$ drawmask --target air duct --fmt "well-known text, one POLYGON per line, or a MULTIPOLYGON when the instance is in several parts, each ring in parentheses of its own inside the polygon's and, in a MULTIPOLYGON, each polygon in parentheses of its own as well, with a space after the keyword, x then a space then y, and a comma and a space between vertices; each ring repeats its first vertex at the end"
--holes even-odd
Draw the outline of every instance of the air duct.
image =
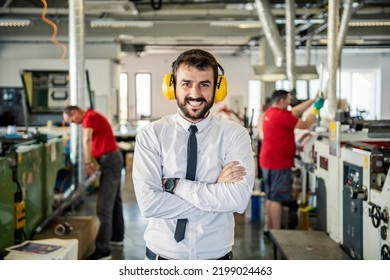
POLYGON ((312 65, 296 66, 295 63, 295 26, 294 20, 295 10, 293 1, 291 1, 286 9, 286 18, 288 18, 287 25, 288 34, 285 36, 290 36, 288 39, 289 47, 287 48, 288 62, 287 60, 288 67, 284 64, 285 60, 285 52, 282 47, 282 40, 272 16, 269 1, 267 0, 255 0, 259 18, 261 23, 270 48, 273 52, 275 60, 275 65, 263 65, 265 64, 254 65, 254 70, 256 78, 264 82, 274 82, 280 80, 289 80, 291 88, 292 90, 295 86, 296 80, 307 80, 318 79, 319 76, 316 67, 312 65))
POLYGON ((286 67, 287 77, 289 81, 290 87, 290 91, 296 88, 295 54, 295 22, 294 24, 295 13, 294 0, 286 0, 286 57, 286 67))
POLYGON ((328 6, 328 23, 327 36, 328 42, 327 46, 328 54, 328 66, 329 78, 327 87, 328 111, 328 116, 329 120, 334 120, 337 107, 336 89, 337 81, 337 67, 338 69, 337 60, 337 29, 339 21, 338 14, 339 9, 338 8, 339 0, 335 0, 333 1, 329 1, 328 6))
POLYGON ((348 32, 349 24, 351 17, 353 4, 353 0, 346 0, 344 4, 344 10, 342 16, 339 33, 338 35, 337 42, 337 65, 340 66, 340 59, 343 47, 344 47, 346 36, 348 32))
POLYGON ((265 35, 270 46, 272 51, 273 51, 275 60, 275 64, 280 67, 284 64, 285 57, 283 48, 282 47, 282 40, 272 16, 270 5, 268 0, 255 0, 255 2, 260 22, 261 22, 265 35))
MULTIPOLYGON (((70 87, 70 105, 77 105, 81 108, 84 108, 85 92, 84 82, 85 68, 84 45, 85 41, 84 12, 83 8, 84 4, 83 0, 69 0, 69 65, 70 87)), ((84 177, 84 169, 82 164, 84 161, 83 155, 82 134, 82 127, 75 124, 71 124, 71 160, 73 165, 76 166, 79 162, 77 171, 78 177, 78 184, 80 184, 84 177)))
POLYGON ((338 14, 339 8, 339 0, 330 2, 328 7, 329 11, 328 28, 328 41, 328 60, 329 76, 328 87, 329 91, 327 92, 328 102, 328 117, 330 120, 334 120, 336 113, 338 105, 337 96, 337 70, 339 69, 342 50, 344 45, 346 36, 348 29, 348 24, 351 17, 353 4, 353 0, 344 0, 344 9, 341 22, 339 31, 338 32, 339 20, 338 14))

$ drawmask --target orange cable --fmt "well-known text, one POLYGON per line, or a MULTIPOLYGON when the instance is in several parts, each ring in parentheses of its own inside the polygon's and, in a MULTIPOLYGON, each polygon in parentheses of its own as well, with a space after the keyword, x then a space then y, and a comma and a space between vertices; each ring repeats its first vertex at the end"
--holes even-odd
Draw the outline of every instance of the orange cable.
POLYGON ((47 4, 46 0, 41 0, 44 6, 44 9, 41 17, 43 21, 51 26, 52 26, 53 30, 54 30, 51 39, 53 43, 60 46, 63 50, 63 54, 61 58, 63 60, 65 60, 67 53, 67 49, 65 45, 61 42, 56 39, 56 37, 58 30, 57 25, 52 21, 46 18, 47 4))

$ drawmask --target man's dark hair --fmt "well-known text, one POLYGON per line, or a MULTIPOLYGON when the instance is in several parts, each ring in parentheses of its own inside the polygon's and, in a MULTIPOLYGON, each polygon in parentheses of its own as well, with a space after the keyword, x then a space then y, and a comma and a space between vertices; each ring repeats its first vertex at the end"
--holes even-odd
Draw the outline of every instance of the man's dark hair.
POLYGON ((69 116, 71 116, 71 111, 74 110, 81 110, 80 107, 72 105, 68 105, 70 106, 66 106, 64 109, 64 113, 69 116))
POLYGON ((288 91, 282 90, 275 90, 272 95, 271 100, 272 104, 275 104, 279 102, 280 100, 285 99, 286 99, 289 93, 288 91))
POLYGON ((192 66, 200 70, 203 70, 210 67, 213 69, 214 75, 214 86, 216 86, 218 75, 218 69, 219 65, 214 56, 210 53, 206 51, 199 49, 191 49, 180 54, 178 58, 172 63, 172 72, 174 85, 176 86, 176 81, 177 71, 180 65, 184 64, 185 65, 192 66))

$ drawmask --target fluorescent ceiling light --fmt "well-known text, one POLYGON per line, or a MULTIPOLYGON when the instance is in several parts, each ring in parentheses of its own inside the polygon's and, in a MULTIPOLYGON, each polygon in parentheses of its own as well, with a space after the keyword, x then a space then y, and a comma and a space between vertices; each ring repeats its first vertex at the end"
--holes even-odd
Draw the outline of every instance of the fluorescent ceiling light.
POLYGON ((249 36, 209 36, 206 38, 203 36, 174 36, 176 35, 168 36, 135 36, 120 35, 119 40, 125 43, 139 44, 159 46, 168 46, 166 45, 187 46, 189 45, 198 46, 203 44, 208 45, 215 45, 220 47, 218 48, 224 47, 243 45, 247 43, 250 39, 249 36))
POLYGON ((128 41, 133 40, 134 38, 134 36, 129 34, 120 34, 119 36, 119 40, 128 41))
POLYGON ((243 29, 252 28, 259 28, 261 27, 261 23, 258 21, 211 21, 210 24, 210 26, 215 27, 235 27, 243 29))
MULTIPOLYGON (((294 24, 309 24, 307 23, 314 24, 321 24, 325 23, 325 20, 323 19, 294 19, 294 24)), ((286 19, 277 19, 274 21, 278 24, 284 24, 286 23, 286 19)))
POLYGON ((27 19, 0 19, 0 27, 27 27, 31 25, 31 20, 27 19))
POLYGON ((153 22, 149 21, 131 21, 111 20, 91 20, 90 25, 93 28, 127 28, 132 27, 145 28, 152 27, 154 26, 153 22))
MULTIPOLYGON (((359 45, 364 44, 365 40, 361 38, 353 39, 352 38, 350 39, 347 38, 345 41, 345 44, 352 44, 359 45)), ((326 45, 327 45, 328 41, 328 39, 320 39, 318 40, 319 44, 326 45)))
POLYGON ((350 27, 386 27, 390 26, 390 20, 374 21, 373 19, 372 21, 368 20, 355 20, 348 23, 349 28, 350 27))

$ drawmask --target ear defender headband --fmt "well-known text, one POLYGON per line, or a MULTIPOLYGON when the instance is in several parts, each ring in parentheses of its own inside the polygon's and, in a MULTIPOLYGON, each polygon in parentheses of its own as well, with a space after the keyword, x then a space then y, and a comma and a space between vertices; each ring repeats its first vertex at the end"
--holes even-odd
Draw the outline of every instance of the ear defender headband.
MULTIPOLYGON (((214 99, 215 103, 223 101, 226 98, 227 94, 227 81, 225 76, 224 75, 224 70, 218 63, 218 67, 221 71, 222 75, 218 75, 215 88, 215 95, 214 99)), ((164 77, 162 85, 162 91, 164 96, 169 100, 173 100, 175 99, 174 78, 172 73, 167 73, 164 77)))

